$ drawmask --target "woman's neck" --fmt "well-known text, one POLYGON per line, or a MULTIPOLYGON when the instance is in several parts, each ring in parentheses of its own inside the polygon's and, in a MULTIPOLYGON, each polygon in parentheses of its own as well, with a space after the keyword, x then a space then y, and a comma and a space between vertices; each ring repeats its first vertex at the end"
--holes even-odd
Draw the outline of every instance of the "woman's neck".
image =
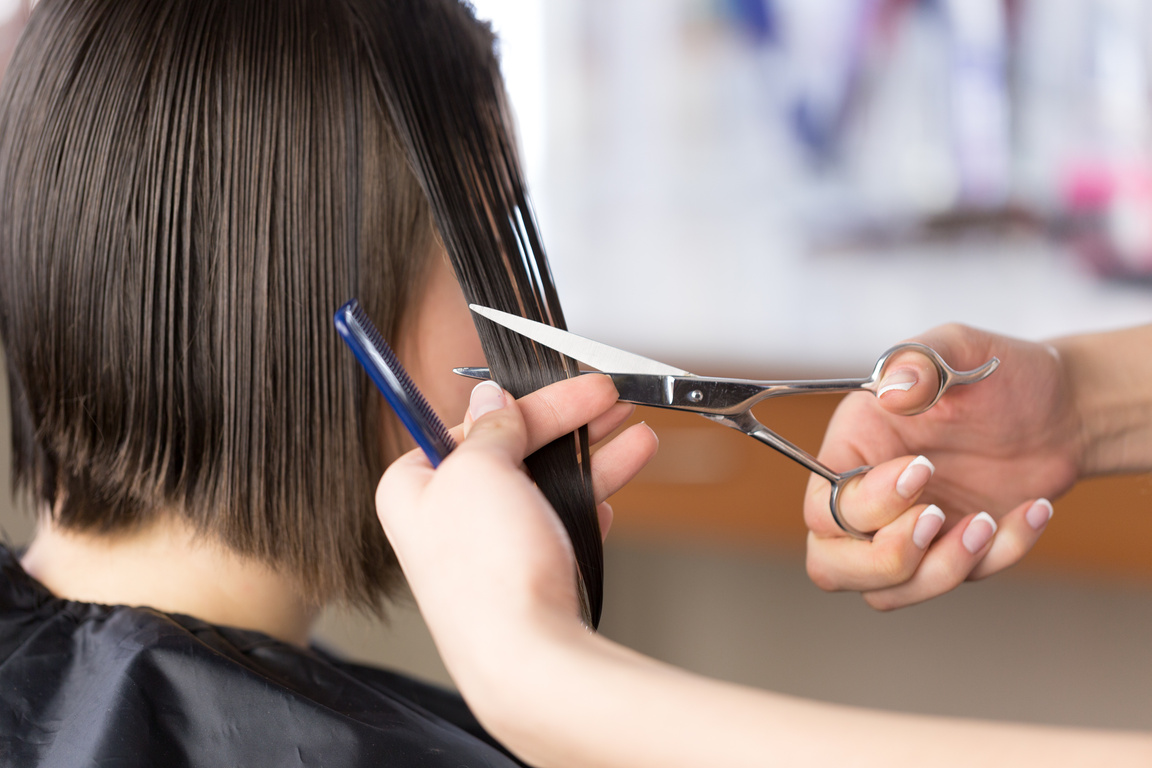
POLYGON ((211 623, 259 631, 288 642, 304 646, 319 609, 303 601, 292 579, 253 559, 242 557, 195 533, 186 523, 166 516, 142 531, 112 536, 65 532, 43 518, 35 537, 21 561, 25 570, 59 598, 95 603, 149 607, 165 612, 191 615, 211 623))

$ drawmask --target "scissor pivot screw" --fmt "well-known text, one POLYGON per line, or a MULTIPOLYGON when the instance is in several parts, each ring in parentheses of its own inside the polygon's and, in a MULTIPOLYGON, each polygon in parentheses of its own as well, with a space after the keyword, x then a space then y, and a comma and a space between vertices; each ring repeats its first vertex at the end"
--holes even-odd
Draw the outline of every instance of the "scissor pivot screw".
POLYGON ((687 395, 687 400, 693 403, 698 403, 702 401, 704 396, 702 390, 696 389, 698 390, 691 390, 687 395))

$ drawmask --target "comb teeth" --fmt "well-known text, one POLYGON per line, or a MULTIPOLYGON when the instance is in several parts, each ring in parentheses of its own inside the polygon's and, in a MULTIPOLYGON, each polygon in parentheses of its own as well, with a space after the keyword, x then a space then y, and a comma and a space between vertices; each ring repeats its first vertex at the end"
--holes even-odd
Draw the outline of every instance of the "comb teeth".
MULTIPOLYGON (((381 358, 400 386, 410 405, 414 408, 421 424, 443 449, 441 458, 456 446, 447 429, 410 377, 392 350, 357 300, 353 300, 348 304, 350 318, 381 358)), ((419 435, 413 434, 419 442, 419 435)))
POLYGON ((436 428, 445 442, 450 442, 451 438, 445 426, 410 377, 391 348, 357 301, 352 310, 352 316, 390 369, 396 376, 400 384, 424 417, 436 428))
POLYGON ((424 450, 433 466, 437 465, 457 446, 447 429, 405 370, 392 350, 357 300, 353 299, 340 308, 335 317, 337 328, 356 356, 418 444, 424 450), (365 346, 369 347, 380 360, 373 360, 365 346), (346 325, 350 332, 346 333, 342 325, 346 325))

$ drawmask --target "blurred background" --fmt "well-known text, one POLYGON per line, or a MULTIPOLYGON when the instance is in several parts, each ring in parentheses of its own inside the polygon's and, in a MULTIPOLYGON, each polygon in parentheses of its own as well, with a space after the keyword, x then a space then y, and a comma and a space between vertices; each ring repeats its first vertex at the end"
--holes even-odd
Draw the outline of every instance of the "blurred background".
MULTIPOLYGON (((476 0, 477 14, 494 22, 539 218, 572 330, 704 374, 774 378, 864 374, 890 344, 941 322, 958 321, 1032 339, 1152 321, 1152 0, 476 0)), ((825 595, 807 581, 803 568, 802 470, 763 446, 691 416, 647 412, 661 437, 661 456, 614 503, 617 521, 608 547, 605 633, 641 650, 706 674, 804 696, 920 712, 1071 724, 1152 729, 1152 477, 1091 481, 1057 503, 1055 517, 1035 551, 1013 572, 897 614, 875 614, 853 595, 825 595)), ((399 608, 386 628, 335 611, 326 617, 319 638, 351 655, 447 681, 416 612, 399 608)), ((760 419, 815 452, 835 397, 768 404, 760 419)), ((0 44, 9 48, 27 11, 27 0, 0 0, 0 44)), ((0 508, 5 534, 17 545, 29 535, 26 513, 0 508)), ((7 465, 8 440, 0 434, 0 464, 7 465)))
POLYGON ((1148 320, 1152 293, 1152 183, 1149 82, 1152 4, 1139 0, 932 0, 568 0, 528 3, 508 1, 492 11, 508 9, 506 61, 545 232, 572 324, 667 357, 769 368, 859 369, 894 341, 935 323, 958 320, 1032 338, 1148 320), (522 38, 547 41, 534 57, 513 48, 522 38), (521 29, 531 5, 539 6, 536 31, 521 29))

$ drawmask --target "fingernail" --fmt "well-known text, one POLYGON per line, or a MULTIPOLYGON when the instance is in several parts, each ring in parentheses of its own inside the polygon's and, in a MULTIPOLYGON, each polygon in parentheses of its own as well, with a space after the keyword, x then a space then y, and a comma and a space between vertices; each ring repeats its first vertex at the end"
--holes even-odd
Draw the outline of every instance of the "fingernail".
POLYGON ((945 514, 935 505, 930 505, 920 515, 915 526, 913 534, 913 542, 918 549, 925 549, 939 532, 945 521, 945 514))
POLYGON ((472 390, 469 408, 469 415, 475 420, 490 412, 503 408, 506 404, 505 396, 501 387, 493 381, 487 380, 480 383, 472 390))
POLYGON ((924 456, 918 456, 903 470, 896 483, 897 494, 906 499, 910 499, 923 488, 934 473, 934 464, 924 456))
POLYGON ((986 512, 981 512, 971 520, 963 535, 962 540, 964 547, 972 554, 976 554, 985 547, 997 530, 997 525, 994 519, 986 512))
POLYGON ((1046 499, 1041 498, 1034 502, 1025 515, 1027 521, 1034 530, 1041 530, 1048 522, 1051 518, 1053 513, 1053 508, 1051 503, 1046 499))
POLYGON ((890 373, 881 380, 877 396, 880 397, 891 391, 909 391, 918 381, 915 371, 908 369, 900 369, 890 373))

